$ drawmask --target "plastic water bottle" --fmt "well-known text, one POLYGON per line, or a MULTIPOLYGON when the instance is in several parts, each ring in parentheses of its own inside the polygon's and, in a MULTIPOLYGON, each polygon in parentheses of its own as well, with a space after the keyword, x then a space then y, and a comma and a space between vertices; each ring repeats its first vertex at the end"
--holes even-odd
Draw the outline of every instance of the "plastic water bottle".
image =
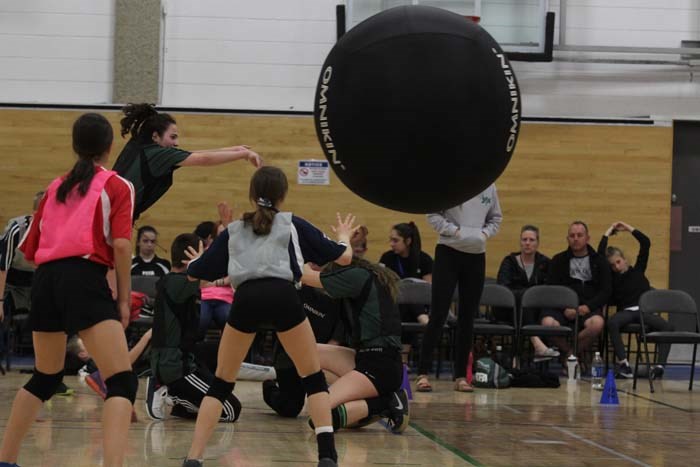
POLYGON ((602 383, 603 377, 603 373, 604 369, 603 361, 600 355, 600 352, 595 352, 595 356, 592 363, 591 372, 591 383, 593 389, 602 389, 603 387, 602 383))

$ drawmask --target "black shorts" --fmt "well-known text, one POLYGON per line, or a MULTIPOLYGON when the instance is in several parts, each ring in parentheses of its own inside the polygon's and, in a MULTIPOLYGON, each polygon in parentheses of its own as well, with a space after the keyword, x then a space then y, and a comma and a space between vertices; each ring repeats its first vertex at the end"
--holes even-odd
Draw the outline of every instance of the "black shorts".
POLYGON ((277 332, 288 331, 301 323, 307 318, 296 289, 290 281, 274 278, 267 278, 247 281, 242 284, 236 289, 235 297, 227 323, 240 332, 253 333, 263 329, 273 330, 277 332))
POLYGON ((361 349, 357 351, 355 359, 355 370, 366 376, 376 388, 379 395, 385 395, 390 394, 396 391, 401 387, 403 376, 403 369, 401 355, 398 349, 378 348, 361 349))
POLYGON ((89 328, 102 321, 112 319, 119 321, 120 315, 106 278, 107 266, 81 258, 68 258, 41 264, 36 271, 32 288, 29 320, 32 331, 43 332, 64 332, 70 335, 89 328))
MULTIPOLYGON (((574 320, 568 320, 564 314, 563 309, 544 309, 541 314, 540 321, 546 317, 550 317, 556 320, 560 325, 565 326, 571 327, 573 329, 575 322, 574 320)), ((586 315, 579 315, 579 327, 581 330, 581 327, 585 321, 594 316, 602 316, 602 310, 598 309, 592 311, 586 315)))

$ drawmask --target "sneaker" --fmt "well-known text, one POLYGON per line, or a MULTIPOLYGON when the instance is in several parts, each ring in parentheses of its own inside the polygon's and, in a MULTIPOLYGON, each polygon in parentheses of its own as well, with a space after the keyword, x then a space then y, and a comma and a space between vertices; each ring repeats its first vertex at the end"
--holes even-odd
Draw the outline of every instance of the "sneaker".
POLYGON ((66 397, 71 396, 74 394, 74 390, 67 387, 65 383, 61 382, 55 392, 54 395, 58 396, 62 396, 66 397))
POLYGON ((99 371, 95 371, 87 376, 85 379, 85 383, 103 399, 106 399, 107 390, 106 386, 100 375, 99 371))
POLYGON ((83 365, 78 371, 79 380, 84 381, 90 373, 88 370, 87 364, 85 365, 83 365))
POLYGON ((621 364, 620 366, 619 364, 616 374, 616 376, 621 377, 619 378, 631 379, 635 376, 631 368, 628 364, 621 364))
POLYGON ((551 346, 550 348, 546 348, 545 352, 538 353, 536 352, 534 356, 533 361, 536 363, 549 360, 556 358, 560 356, 560 352, 551 346))
POLYGON ((401 390, 392 394, 389 410, 389 423, 391 431, 396 434, 401 433, 407 428, 410 420, 410 411, 407 393, 405 389, 401 389, 401 390))
POLYGON ((203 462, 198 460, 192 459, 186 459, 183 463, 182 467, 203 467, 203 462))
POLYGON ((321 459, 320 459, 317 465, 317 467, 337 467, 337 462, 330 458, 323 458, 321 459))
POLYGON ((661 379, 663 378, 664 371, 665 371, 663 366, 659 365, 658 365, 651 369, 652 372, 651 375, 652 380, 661 379))
POLYGON ((150 377, 147 379, 146 392, 146 409, 149 417, 155 420, 162 420, 166 418, 165 406, 168 394, 167 390, 167 386, 163 385, 158 386, 155 377, 150 377))

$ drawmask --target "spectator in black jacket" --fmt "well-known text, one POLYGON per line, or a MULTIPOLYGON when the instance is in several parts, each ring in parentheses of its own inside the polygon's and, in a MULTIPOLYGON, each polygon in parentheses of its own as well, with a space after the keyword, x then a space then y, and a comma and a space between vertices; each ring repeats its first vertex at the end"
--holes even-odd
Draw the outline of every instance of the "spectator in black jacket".
MULTIPOLYGON (((557 326, 564 325, 573 327, 577 314, 579 318, 578 350, 581 354, 588 348, 603 330, 604 324, 602 309, 609 299, 611 288, 611 271, 604 257, 596 252, 588 243, 590 239, 587 225, 581 221, 575 221, 569 225, 567 239, 569 245, 568 249, 554 256, 551 260, 546 283, 553 285, 563 285, 575 290, 579 299, 579 306, 575 308, 543 310, 542 326, 557 326)), ((565 357, 571 354, 571 349, 564 338, 552 338, 565 357)))
MULTIPOLYGON (((630 378, 634 376, 628 361, 624 345, 620 333, 620 329, 628 324, 640 322, 639 301, 642 294, 651 289, 650 283, 646 277, 645 272, 648 262, 651 243, 648 237, 630 225, 623 222, 616 222, 610 226, 601 239, 598 248, 598 254, 606 256, 612 270, 612 294, 609 303, 616 307, 616 312, 608 321, 607 325, 614 348, 618 367, 616 372, 619 377, 630 378), (639 243, 639 252, 634 267, 629 264, 622 250, 613 246, 608 246, 609 237, 617 232, 630 232, 639 243)), ((653 331, 673 331, 673 326, 657 315, 649 314, 644 317, 645 324, 653 331)), ((663 364, 666 360, 671 346, 667 345, 659 345, 659 360, 661 364, 656 366, 653 370, 652 376, 656 378, 661 377, 664 371, 663 364)))
MULTIPOLYGON (((548 257, 538 252, 539 240, 539 228, 533 225, 526 225, 521 228, 520 239, 520 250, 510 254, 502 260, 498 273, 497 282, 509 288, 515 294, 517 310, 519 309, 522 296, 525 290, 532 286, 544 284, 550 260, 548 257)), ((558 357, 559 353, 556 349, 547 347, 543 341, 537 336, 532 336, 530 339, 534 349, 536 362, 558 357)), ((540 323, 539 314, 541 310, 529 309, 520 311, 524 314, 522 318, 524 325, 540 323)), ((499 321, 510 320, 510 316, 504 316, 502 312, 496 309, 496 316, 499 321)))

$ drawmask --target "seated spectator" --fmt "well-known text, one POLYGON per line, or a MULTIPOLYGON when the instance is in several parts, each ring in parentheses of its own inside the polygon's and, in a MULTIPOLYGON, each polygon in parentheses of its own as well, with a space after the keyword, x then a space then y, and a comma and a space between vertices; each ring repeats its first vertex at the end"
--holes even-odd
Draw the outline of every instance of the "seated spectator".
MULTIPOLYGON (((574 327, 576 316, 579 317, 578 351, 581 357, 603 330, 604 324, 602 309, 610 296, 611 282, 611 270, 604 257, 598 254, 588 243, 590 239, 587 225, 581 221, 574 221, 569 227, 567 236, 568 248, 551 259, 546 282, 551 285, 564 285, 576 291, 580 305, 576 308, 542 310, 542 326, 567 326, 574 327)), ((562 357, 567 358, 572 352, 565 338, 551 338, 562 352, 562 357)), ((579 358, 580 362, 585 372, 588 363, 579 358)))
MULTIPOLYGON (((396 273, 400 279, 409 278, 414 278, 432 282, 433 259, 421 249, 420 233, 414 222, 396 224, 392 228, 389 239, 391 249, 381 256, 379 263, 387 267, 396 273)), ((425 306, 405 305, 399 305, 402 322, 418 322, 425 325, 429 320, 429 311, 425 306)))
MULTIPOLYGON (((610 226, 601 239, 598 248, 598 255, 605 255, 612 270, 612 293, 609 303, 616 307, 616 312, 608 321, 607 325, 614 348, 617 363, 616 376, 624 378, 633 378, 634 374, 627 359, 625 348, 620 333, 620 329, 628 324, 640 322, 639 301, 642 294, 651 289, 649 282, 645 275, 651 244, 649 238, 640 231, 623 222, 616 222, 610 226), (613 246, 608 246, 609 237, 614 235, 618 232, 630 232, 639 243, 639 252, 634 266, 629 264, 622 250, 613 246)), ((673 330, 673 326, 656 314, 646 314, 643 321, 651 330, 664 332, 673 330)), ((652 377, 659 378, 663 375, 664 369, 663 365, 666 361, 670 348, 669 344, 661 344, 659 348, 659 364, 652 371, 652 377)))
MULTIPOLYGON (((516 309, 520 309, 521 298, 525 290, 530 287, 544 284, 549 265, 550 259, 538 251, 539 243, 539 228, 533 225, 526 225, 521 228, 520 239, 520 250, 510 254, 503 259, 499 268, 497 279, 497 283, 505 286, 512 290, 516 299, 516 309)), ((558 357, 559 353, 556 349, 546 346, 538 336, 533 336, 529 339, 534 347, 535 362, 558 357)), ((524 314, 522 318, 523 325, 535 324, 540 322, 540 310, 529 309, 520 311, 524 314)), ((496 316, 501 321, 510 320, 510 316, 501 316, 500 312, 496 309, 496 316)))
POLYGON ((155 254, 155 250, 157 243, 157 232, 155 228, 151 226, 141 226, 137 232, 137 240, 134 259, 132 259, 131 276, 153 276, 162 277, 170 271, 171 263, 167 260, 159 257, 155 254))

